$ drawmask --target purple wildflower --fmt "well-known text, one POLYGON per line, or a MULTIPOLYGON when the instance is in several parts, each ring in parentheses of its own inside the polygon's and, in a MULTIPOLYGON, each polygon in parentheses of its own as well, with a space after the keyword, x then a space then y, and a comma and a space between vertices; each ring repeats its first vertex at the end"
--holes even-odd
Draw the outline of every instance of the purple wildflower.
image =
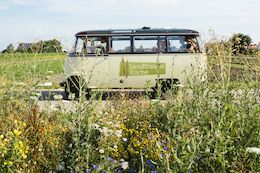
POLYGON ((151 160, 147 160, 147 162, 146 162, 152 170, 153 168, 154 170, 155 166, 151 160))
POLYGON ((116 164, 117 164, 117 160, 113 160, 113 163, 116 164))
POLYGON ((134 173, 134 170, 135 169, 131 168, 129 173, 134 173))
POLYGON ((168 149, 168 147, 163 147, 163 148, 166 152, 168 149))
POLYGON ((94 164, 93 165, 93 169, 97 170, 98 168, 98 166, 94 164))

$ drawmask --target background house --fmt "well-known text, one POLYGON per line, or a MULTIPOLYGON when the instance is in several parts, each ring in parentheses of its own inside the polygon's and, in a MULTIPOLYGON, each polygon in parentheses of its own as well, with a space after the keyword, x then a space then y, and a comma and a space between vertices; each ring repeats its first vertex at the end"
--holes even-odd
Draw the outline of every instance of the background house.
POLYGON ((37 43, 19 43, 18 48, 17 46, 16 52, 29 52, 27 51, 31 52, 32 47, 37 43))

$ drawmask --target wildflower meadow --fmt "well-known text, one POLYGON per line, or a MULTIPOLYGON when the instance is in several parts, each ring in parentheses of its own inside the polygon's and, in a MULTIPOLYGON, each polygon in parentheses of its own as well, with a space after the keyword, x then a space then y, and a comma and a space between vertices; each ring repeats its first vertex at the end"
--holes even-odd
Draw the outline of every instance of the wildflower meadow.
POLYGON ((168 92, 166 98, 151 99, 144 94, 131 97, 125 92, 106 99, 104 106, 102 99, 94 96, 87 100, 83 95, 77 100, 69 100, 76 103, 76 111, 66 112, 58 110, 52 111, 41 111, 32 96, 38 97, 36 93, 39 88, 39 83, 52 82, 54 88, 58 88, 57 74, 62 74, 65 54, 18 53, 0 54, 0 121, 1 125, 0 134, 0 172, 7 173, 11 172, 24 173, 30 172, 63 173, 96 173, 101 172, 112 173, 116 172, 147 173, 186 173, 255 172, 260 172, 260 110, 259 65, 260 58, 257 54, 253 58, 246 55, 236 57, 232 56, 229 48, 225 45, 218 44, 214 49, 216 52, 208 57, 207 81, 200 83, 194 79, 185 86, 168 92), (233 64, 239 57, 240 64, 233 64))

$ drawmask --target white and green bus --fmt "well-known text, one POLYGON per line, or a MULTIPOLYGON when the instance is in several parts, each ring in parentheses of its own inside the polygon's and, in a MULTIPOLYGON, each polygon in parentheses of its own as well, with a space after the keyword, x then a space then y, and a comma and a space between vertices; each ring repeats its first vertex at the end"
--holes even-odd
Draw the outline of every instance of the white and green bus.
POLYGON ((206 67, 206 57, 200 39, 200 35, 197 31, 185 29, 152 29, 145 27, 141 29, 111 30, 93 30, 80 32, 75 35, 76 39, 74 50, 69 53, 64 65, 66 80, 60 84, 65 87, 66 94, 73 93, 79 97, 79 92, 82 88, 88 91, 93 90, 105 91, 116 90, 156 90, 159 82, 164 91, 172 85, 184 85, 190 77, 200 76, 199 73, 203 73, 206 67))

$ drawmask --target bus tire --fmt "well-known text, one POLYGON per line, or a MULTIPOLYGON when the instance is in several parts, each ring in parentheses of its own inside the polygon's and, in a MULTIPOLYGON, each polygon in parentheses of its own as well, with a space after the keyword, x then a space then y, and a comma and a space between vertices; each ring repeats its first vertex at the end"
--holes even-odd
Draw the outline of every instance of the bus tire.
POLYGON ((175 93, 173 94, 177 94, 178 90, 178 87, 174 88, 174 86, 175 85, 179 83, 178 79, 163 79, 159 81, 157 82, 159 83, 157 83, 155 88, 152 90, 154 90, 152 94, 152 98, 156 98, 159 97, 163 99, 166 99, 169 93, 170 95, 170 92, 174 92, 175 93), (172 90, 174 89, 174 91, 172 90))
POLYGON ((68 99, 69 99, 70 94, 74 94, 75 95, 75 99, 79 98, 80 90, 79 77, 75 76, 72 76, 68 78, 66 82, 65 89, 65 94, 68 99))

